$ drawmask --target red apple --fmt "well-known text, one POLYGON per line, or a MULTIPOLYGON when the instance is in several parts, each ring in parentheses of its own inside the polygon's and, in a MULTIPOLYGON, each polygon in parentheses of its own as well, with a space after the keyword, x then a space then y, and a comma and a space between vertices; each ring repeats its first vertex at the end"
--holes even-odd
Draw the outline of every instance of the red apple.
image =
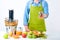
POLYGON ((22 32, 22 37, 25 38, 26 38, 27 34, 23 33, 22 32))

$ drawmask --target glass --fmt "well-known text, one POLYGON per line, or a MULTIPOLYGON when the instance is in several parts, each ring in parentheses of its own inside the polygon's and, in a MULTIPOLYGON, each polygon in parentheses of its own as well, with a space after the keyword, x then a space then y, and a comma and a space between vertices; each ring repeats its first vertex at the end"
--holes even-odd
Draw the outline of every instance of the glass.
POLYGON ((17 27, 17 31, 22 31, 22 27, 17 27))
POLYGON ((17 27, 16 35, 17 34, 18 35, 22 35, 22 27, 17 27))

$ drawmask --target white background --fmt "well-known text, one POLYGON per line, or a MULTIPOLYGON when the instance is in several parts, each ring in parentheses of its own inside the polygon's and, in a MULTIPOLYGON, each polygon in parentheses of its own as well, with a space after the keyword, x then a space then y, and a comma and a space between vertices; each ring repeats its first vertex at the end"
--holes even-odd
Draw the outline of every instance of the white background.
MULTIPOLYGON (((8 18, 9 13, 8 15, 9 9, 13 9, 14 11, 14 17, 16 20, 17 18, 19 22, 18 27, 25 27, 23 25, 23 17, 25 8, 27 1, 30 1, 28 0, 0 0, 0 31, 4 31, 5 29, 4 21, 7 16, 8 18)), ((48 37, 47 40, 60 40, 60 4, 59 6, 60 2, 59 0, 47 0, 49 8, 49 16, 46 20, 46 25, 48 37)), ((23 28, 23 29, 24 29, 25 28, 23 28)))

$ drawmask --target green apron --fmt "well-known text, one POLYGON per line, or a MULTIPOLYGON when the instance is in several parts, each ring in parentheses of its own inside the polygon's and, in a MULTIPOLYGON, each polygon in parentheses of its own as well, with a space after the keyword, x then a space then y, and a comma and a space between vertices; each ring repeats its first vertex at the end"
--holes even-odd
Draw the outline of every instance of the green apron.
POLYGON ((30 30, 33 31, 33 30, 40 31, 46 31, 45 23, 44 19, 40 19, 39 16, 39 12, 43 11, 44 13, 44 10, 42 6, 42 2, 41 4, 40 2, 41 5, 39 6, 32 6, 31 4, 30 9, 30 17, 29 24, 28 25, 30 30))

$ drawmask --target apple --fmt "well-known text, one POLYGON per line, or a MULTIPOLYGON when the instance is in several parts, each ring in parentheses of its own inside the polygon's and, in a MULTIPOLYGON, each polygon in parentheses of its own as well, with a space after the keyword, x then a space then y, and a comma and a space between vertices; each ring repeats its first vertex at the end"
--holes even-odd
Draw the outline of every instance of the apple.
POLYGON ((32 35, 30 34, 26 37, 31 38, 36 38, 36 37, 33 33, 32 35))
POLYGON ((36 34, 35 36, 33 33, 32 38, 36 38, 36 34))
POLYGON ((8 34, 6 32, 6 35, 5 33, 3 37, 6 39, 8 39, 8 34))
POLYGON ((40 17, 43 17, 43 14, 41 12, 40 17))
POLYGON ((36 38, 36 35, 31 31, 30 31, 27 36, 29 38, 36 38))
POLYGON ((29 35, 26 37, 31 38, 32 38, 32 35, 29 35))
POLYGON ((26 38, 27 34, 23 33, 22 32, 22 37, 25 38, 26 38))

